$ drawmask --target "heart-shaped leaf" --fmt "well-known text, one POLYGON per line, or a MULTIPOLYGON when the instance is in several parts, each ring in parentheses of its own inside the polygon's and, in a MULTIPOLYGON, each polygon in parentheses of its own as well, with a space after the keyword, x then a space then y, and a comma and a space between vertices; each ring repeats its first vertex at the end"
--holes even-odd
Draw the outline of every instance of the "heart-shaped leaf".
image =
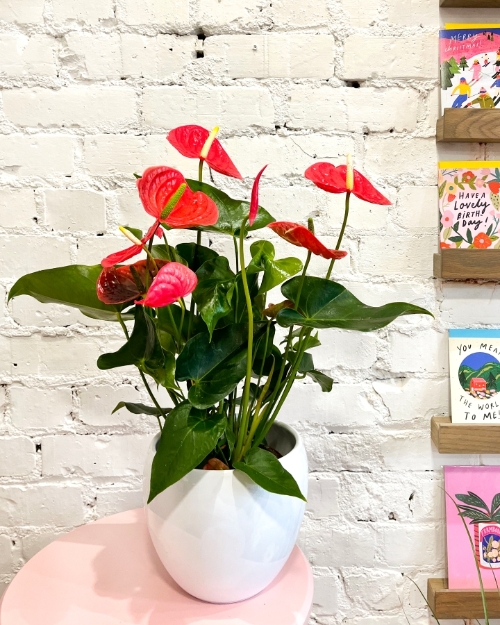
POLYGON ((186 261, 190 269, 196 272, 206 261, 213 260, 219 256, 215 251, 207 247, 200 245, 199 246, 195 243, 180 243, 176 248, 178 255, 186 261))
POLYGON ((286 280, 301 271, 303 266, 299 259, 292 257, 275 260, 275 250, 273 245, 267 241, 259 241, 252 244, 250 249, 252 256, 252 260, 247 269, 248 274, 264 272, 264 274, 258 294, 266 293, 286 280))
POLYGON ((219 438, 224 434, 226 418, 222 415, 216 414, 207 417, 206 412, 195 409, 187 401, 177 406, 169 413, 165 422, 152 465, 150 488, 148 503, 167 488, 178 481, 197 466, 215 447, 219 438))
MULTIPOLYGON (((299 311, 291 309, 283 309, 277 314, 277 322, 284 327, 295 325, 317 328, 330 328, 334 327, 365 332, 372 331, 386 326, 399 316, 414 314, 421 314, 430 315, 429 311, 411 304, 400 302, 393 303, 378 307, 367 306, 360 301, 343 286, 335 282, 320 278, 312 277, 305 277, 298 305, 299 311)), ((296 303, 302 277, 295 277, 284 284, 281 290, 285 297, 296 303)))
MULTIPOLYGON (((98 299, 96 289, 97 282, 103 268, 99 265, 90 266, 82 265, 74 265, 39 271, 25 275, 16 282, 9 292, 9 300, 20 295, 28 295, 43 303, 56 303, 79 309, 82 313, 91 318, 109 321, 118 321, 117 312, 123 309, 123 305, 106 305, 98 299)), ((132 319, 134 316, 128 315, 125 319, 132 319)))
POLYGON ((235 287, 235 281, 236 277, 230 268, 227 258, 219 256, 212 260, 207 261, 197 270, 198 283, 193 295, 194 300, 202 317, 206 324, 211 338, 213 332, 219 319, 223 318, 231 312, 232 308, 232 298, 235 287))
MULTIPOLYGON (((246 367, 248 328, 247 324, 236 324, 216 331, 215 330, 211 342, 207 333, 201 333, 191 339, 185 346, 177 360, 176 371, 176 380, 181 381, 193 381, 188 393, 189 400, 196 408, 206 408, 212 406, 230 393, 244 377, 246 373, 246 367)), ((256 324, 254 340, 257 340, 264 330, 266 324, 256 324)))
POLYGON ((234 463, 234 468, 243 472, 249 476, 254 482, 269 492, 278 494, 291 496, 306 501, 294 477, 285 469, 274 455, 268 451, 260 448, 253 448, 245 457, 243 461, 234 463))
MULTIPOLYGON (((225 193, 208 184, 188 179, 187 183, 192 191, 201 191, 214 201, 217 206, 219 217, 217 223, 212 226, 205 226, 199 229, 209 231, 220 232, 234 236, 239 234, 239 229, 244 218, 248 217, 251 203, 244 201, 232 199, 225 193)), ((262 207, 260 207, 257 216, 252 226, 247 225, 247 230, 253 231, 260 229, 273 222, 274 218, 262 207)))

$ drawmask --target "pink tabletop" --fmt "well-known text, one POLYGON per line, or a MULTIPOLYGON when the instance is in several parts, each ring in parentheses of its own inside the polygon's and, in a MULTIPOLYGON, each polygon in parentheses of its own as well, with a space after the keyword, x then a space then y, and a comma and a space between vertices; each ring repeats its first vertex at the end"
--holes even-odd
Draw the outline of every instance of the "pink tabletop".
POLYGON ((241 603, 221 605, 202 602, 185 593, 170 577, 156 555, 148 534, 143 509, 137 509, 108 517, 81 527, 56 540, 30 560, 16 576, 5 593, 0 608, 0 625, 303 625, 307 623, 312 602, 313 586, 311 569, 300 549, 295 547, 285 567, 273 583, 259 595, 241 603))

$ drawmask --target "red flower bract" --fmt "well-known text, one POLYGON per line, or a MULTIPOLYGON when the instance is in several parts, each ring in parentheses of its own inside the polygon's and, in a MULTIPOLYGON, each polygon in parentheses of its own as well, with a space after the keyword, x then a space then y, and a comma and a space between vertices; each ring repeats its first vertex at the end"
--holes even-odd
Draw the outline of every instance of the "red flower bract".
MULTIPOLYGON (((314 164, 307 169, 304 175, 318 187, 330 193, 343 193, 347 192, 346 181, 346 164, 336 167, 330 163, 322 162, 314 164)), ((374 204, 385 205, 389 205, 392 203, 376 189, 361 173, 354 169, 354 185, 352 191, 355 196, 363 200, 374 204)))
MULTIPOLYGON (((133 276, 132 272, 134 270, 141 284, 145 284, 146 280, 147 264, 147 260, 141 260, 132 265, 114 266, 108 268, 104 268, 99 277, 97 283, 97 295, 100 301, 110 305, 115 305, 125 303, 133 300, 145 292, 145 288, 140 288, 133 276)), ((155 264, 159 269, 165 265, 168 261, 156 259, 155 264)))
POLYGON ((302 225, 291 222, 274 222, 267 225, 282 238, 296 246, 303 247, 312 253, 320 256, 326 259, 339 259, 343 258, 347 255, 347 251, 333 250, 329 249, 320 242, 312 232, 302 225))
MULTIPOLYGON (((200 159, 202 149, 210 134, 208 130, 200 126, 194 125, 186 125, 174 129, 169 132, 167 139, 173 147, 177 149, 184 157, 200 159)), ((220 143, 216 138, 212 144, 205 160, 211 169, 222 174, 239 179, 243 178, 220 143)))
POLYGON ((218 210, 215 202, 202 192, 194 192, 186 185, 184 191, 169 214, 164 217, 161 216, 165 208, 178 192, 181 185, 186 184, 184 176, 178 171, 170 167, 160 166, 148 168, 137 182, 140 199, 147 213, 155 217, 156 221, 141 240, 142 245, 134 245, 108 256, 101 261, 102 267, 110 267, 128 260, 141 252, 143 247, 156 233, 157 237, 160 231, 159 224, 163 223, 173 228, 184 228, 214 225, 218 219, 218 210))
POLYGON ((186 266, 176 262, 170 262, 161 268, 152 283, 144 300, 139 300, 134 303, 151 307, 161 307, 170 305, 179 299, 188 295, 193 292, 197 284, 197 277, 195 273, 186 266))
POLYGON ((263 173, 268 165, 265 165, 260 171, 257 175, 254 181, 252 189, 251 200, 249 215, 249 223, 251 227, 256 219, 258 212, 259 204, 259 185, 260 179, 263 173))

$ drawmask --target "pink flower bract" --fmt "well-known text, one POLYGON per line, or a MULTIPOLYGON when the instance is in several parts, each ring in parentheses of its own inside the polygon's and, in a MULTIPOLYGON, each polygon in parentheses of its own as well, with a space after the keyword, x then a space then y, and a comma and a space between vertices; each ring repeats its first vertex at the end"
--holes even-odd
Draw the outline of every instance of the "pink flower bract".
POLYGON ((265 165, 260 171, 257 175, 254 181, 252 189, 249 216, 249 223, 251 227, 256 219, 258 213, 259 203, 259 185, 260 179, 263 173, 268 165, 265 165))
MULTIPOLYGON (((173 147, 177 149, 184 157, 200 159, 202 149, 210 134, 208 130, 200 126, 194 125, 186 125, 174 129, 169 132, 167 139, 173 147)), ((243 179, 241 175, 222 146, 218 139, 215 139, 212 144, 205 160, 211 169, 222 174, 239 179, 243 179)))
POLYGON ((312 253, 320 256, 326 259, 339 259, 343 258, 347 255, 347 251, 335 250, 329 249, 320 242, 313 233, 309 231, 306 227, 296 223, 282 221, 284 222, 273 222, 267 226, 275 232, 282 238, 296 246, 303 247, 312 253))
MULTIPOLYGON (((347 192, 346 181, 346 164, 336 167, 330 163, 322 162, 314 164, 307 169, 304 175, 318 187, 330 193, 343 193, 347 192)), ((361 173, 354 169, 354 184, 352 192, 355 196, 363 200, 374 204, 385 205, 389 205, 392 203, 376 189, 361 173)))
POLYGON ((193 292, 197 284, 197 277, 195 273, 186 266, 176 262, 170 262, 159 270, 149 289, 145 299, 135 301, 136 304, 152 307, 161 307, 170 305, 179 299, 188 295, 193 292))

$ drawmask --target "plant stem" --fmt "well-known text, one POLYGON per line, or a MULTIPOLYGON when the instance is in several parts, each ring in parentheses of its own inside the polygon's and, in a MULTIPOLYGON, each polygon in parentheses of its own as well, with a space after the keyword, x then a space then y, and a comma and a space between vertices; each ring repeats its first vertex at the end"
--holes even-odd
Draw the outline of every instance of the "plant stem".
MULTIPOLYGON (((148 383, 144 373, 139 369, 139 372, 142 379, 144 385, 151 399, 165 420, 166 420, 166 416, 156 399, 148 383)), ((161 432, 163 429, 159 415, 156 415, 161 432)))
POLYGON ((239 271, 239 260, 238 245, 236 237, 233 236, 233 240, 235 256, 235 260, 236 272, 234 273, 238 273, 239 271))
POLYGON ((241 457, 243 442, 248 426, 248 409, 253 359, 253 335, 254 329, 252 305, 245 268, 244 249, 245 226, 247 221, 247 217, 245 217, 241 226, 239 240, 239 248, 241 263, 241 274, 248 315, 248 337, 247 360, 247 366, 244 390, 242 398, 241 415, 241 419, 239 425, 237 443, 235 451, 235 461, 239 461, 241 457))
MULTIPOLYGON (((342 242, 349 215, 350 200, 351 192, 346 193, 345 205, 344 218, 343 222, 337 243, 335 249, 339 250, 342 242)), ((335 263, 335 259, 332 259, 329 267, 327 272, 326 279, 329 279, 331 275, 335 263)))
POLYGON ((309 251, 307 255, 306 261, 304 265, 301 277, 301 279, 298 291, 294 308, 294 310, 298 310, 301 295, 306 275, 307 269, 311 259, 311 252, 309 251))
POLYGON ((120 324, 122 328, 127 339, 128 341, 130 338, 129 333, 127 328, 122 317, 121 312, 117 312, 117 317, 120 324))
POLYGON ((203 180, 203 170, 204 160, 202 159, 199 160, 198 175, 198 180, 201 184, 203 180))

